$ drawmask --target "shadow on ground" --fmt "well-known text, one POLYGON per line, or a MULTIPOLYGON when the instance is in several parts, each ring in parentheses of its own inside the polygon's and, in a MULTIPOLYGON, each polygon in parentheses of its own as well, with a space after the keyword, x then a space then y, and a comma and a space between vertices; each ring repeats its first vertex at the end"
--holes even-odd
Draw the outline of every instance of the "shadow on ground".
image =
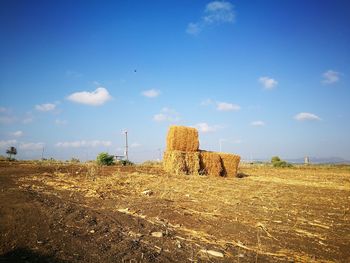
POLYGON ((244 178, 250 176, 248 174, 242 173, 238 173, 237 176, 239 178, 244 178))
POLYGON ((66 263, 66 261, 59 260, 53 256, 47 255, 43 255, 36 252, 28 249, 26 248, 18 248, 16 249, 11 251, 5 254, 1 255, 0 256, 0 263, 16 262, 37 263, 66 263))

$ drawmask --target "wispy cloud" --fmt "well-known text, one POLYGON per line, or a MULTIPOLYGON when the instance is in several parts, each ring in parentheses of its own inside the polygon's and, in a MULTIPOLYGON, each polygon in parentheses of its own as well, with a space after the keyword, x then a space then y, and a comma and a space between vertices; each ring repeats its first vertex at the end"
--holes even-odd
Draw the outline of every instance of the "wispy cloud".
POLYGON ((321 119, 320 117, 312 113, 302 112, 294 116, 294 120, 295 119, 298 121, 320 121, 321 119))
POLYGON ((219 111, 237 111, 241 109, 241 107, 239 105, 225 102, 217 102, 217 107, 215 108, 219 111))
POLYGON ((159 96, 160 95, 160 91, 155 89, 149 89, 151 90, 146 90, 141 93, 144 96, 150 98, 155 98, 159 96))
POLYGON ((321 75, 323 76, 322 83, 325 84, 333 84, 339 81, 340 80, 340 76, 341 74, 339 72, 331 70, 329 70, 325 72, 321 75))
POLYGON ((13 116, 0 116, 0 124, 8 124, 12 123, 16 121, 16 118, 13 116))
POLYGON ((208 123, 204 122, 203 123, 199 123, 193 126, 198 129, 199 132, 205 133, 214 132, 222 128, 222 126, 218 125, 209 125, 208 123))
POLYGON ((161 111, 160 113, 154 115, 153 118, 154 121, 159 122, 167 121, 172 122, 176 122, 180 120, 179 115, 174 109, 169 109, 171 108, 164 107, 161 111))
POLYGON ((263 76, 258 79, 259 82, 263 85, 264 89, 270 90, 276 87, 277 87, 278 83, 275 79, 271 78, 272 77, 263 76))
POLYGON ((200 104, 202 106, 207 106, 215 104, 213 103, 215 102, 211 99, 204 99, 206 100, 202 100, 200 104))
POLYGON ((55 122, 56 125, 59 126, 63 126, 67 125, 68 121, 67 123, 67 120, 56 119, 55 122))
POLYGON ((252 126, 259 126, 257 127, 261 126, 259 127, 264 126, 266 125, 265 122, 258 120, 260 121, 254 121, 249 124, 252 126))
POLYGON ((132 148, 137 148, 143 146, 141 144, 137 142, 133 142, 130 146, 132 148))
POLYGON ((102 87, 98 87, 95 91, 89 92, 90 91, 85 91, 73 93, 67 97, 67 99, 73 102, 89 105, 94 106, 98 106, 102 105, 108 101, 112 99, 112 98, 107 89, 102 87))
POLYGON ((10 136, 16 137, 20 137, 23 136, 24 132, 23 134, 23 131, 17 130, 19 131, 12 132, 11 131, 10 136))
POLYGON ((75 71, 69 70, 67 70, 65 74, 66 74, 66 77, 71 78, 80 78, 84 75, 83 74, 75 71))
POLYGON ((192 22, 188 24, 186 31, 188 34, 195 35, 199 34, 203 30, 207 27, 212 25, 216 25, 226 23, 232 23, 235 21, 235 17, 234 6, 230 2, 224 1, 213 1, 208 3, 205 8, 202 17, 196 22, 192 22))
POLYGON ((46 112, 55 110, 56 106, 56 104, 52 103, 45 103, 43 104, 39 104, 35 106, 35 109, 42 112, 46 112))
POLYGON ((24 150, 41 150, 45 145, 44 143, 40 142, 36 143, 32 142, 27 142, 29 143, 22 143, 19 145, 19 149, 24 150))
POLYGON ((4 107, 0 107, 0 113, 7 113, 9 110, 8 109, 4 107))
POLYGON ((17 140, 13 139, 11 140, 0 140, 0 148, 6 148, 11 146, 15 146, 17 144, 17 140))
POLYGON ((93 140, 89 141, 83 140, 79 140, 81 141, 75 141, 59 142, 55 144, 56 147, 65 148, 73 148, 92 147, 99 147, 101 146, 108 147, 112 145, 112 142, 110 141, 93 140))

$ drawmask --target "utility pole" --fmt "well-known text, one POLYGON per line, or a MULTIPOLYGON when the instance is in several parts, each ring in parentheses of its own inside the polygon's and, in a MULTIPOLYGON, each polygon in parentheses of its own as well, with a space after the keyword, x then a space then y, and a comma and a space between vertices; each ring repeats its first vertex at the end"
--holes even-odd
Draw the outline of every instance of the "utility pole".
POLYGON ((125 157, 127 161, 128 159, 128 140, 127 133, 128 133, 126 129, 125 134, 125 157))
POLYGON ((42 147, 42 149, 41 160, 45 159, 44 158, 44 147, 42 147))

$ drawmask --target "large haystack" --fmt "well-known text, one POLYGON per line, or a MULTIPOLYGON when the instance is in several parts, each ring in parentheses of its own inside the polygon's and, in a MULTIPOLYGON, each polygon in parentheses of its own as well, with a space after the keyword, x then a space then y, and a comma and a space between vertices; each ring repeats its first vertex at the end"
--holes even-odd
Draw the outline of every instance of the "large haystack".
POLYGON ((164 170, 170 173, 177 174, 191 174, 198 175, 199 173, 200 166, 199 165, 200 160, 199 156, 199 152, 194 152, 174 151, 166 151, 165 153, 164 151, 163 164, 164 170))
POLYGON ((204 174, 211 176, 221 176, 223 171, 223 169, 220 156, 217 152, 200 151, 200 163, 201 173, 204 174))
POLYGON ((195 128, 180 126, 171 126, 168 130, 166 151, 164 152, 163 165, 166 172, 174 174, 187 174, 217 176, 223 176, 232 177, 237 176, 237 170, 240 160, 240 156, 232 154, 212 152, 199 150, 198 132, 195 128))
POLYGON ((240 161, 240 156, 232 154, 226 153, 219 153, 220 156, 222 161, 223 169, 223 176, 232 177, 236 177, 237 175, 238 166, 240 161))
POLYGON ((197 129, 189 127, 181 126, 171 126, 168 132, 167 138, 167 142, 166 151, 179 151, 194 152, 198 151, 199 147, 198 133, 197 129))

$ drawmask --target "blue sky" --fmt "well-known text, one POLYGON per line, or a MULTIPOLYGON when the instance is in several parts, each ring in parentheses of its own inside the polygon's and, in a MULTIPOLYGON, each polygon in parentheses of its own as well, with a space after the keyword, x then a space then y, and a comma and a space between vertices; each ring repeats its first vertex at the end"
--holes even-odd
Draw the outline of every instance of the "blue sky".
POLYGON ((349 106, 350 94, 350 1, 112 1, 5 1, 0 1, 0 150, 3 155, 7 147, 13 145, 18 148, 18 157, 23 159, 40 158, 44 146, 44 157, 62 159, 94 159, 99 152, 106 151, 112 154, 123 154, 124 139, 122 133, 126 128, 129 134, 130 158, 136 162, 159 158, 159 153, 164 151, 167 128, 172 124, 194 126, 200 130, 200 148, 210 150, 230 152, 241 154, 243 159, 268 158, 276 154, 283 158, 294 158, 306 156, 325 157, 335 156, 350 159, 350 110, 349 106))

